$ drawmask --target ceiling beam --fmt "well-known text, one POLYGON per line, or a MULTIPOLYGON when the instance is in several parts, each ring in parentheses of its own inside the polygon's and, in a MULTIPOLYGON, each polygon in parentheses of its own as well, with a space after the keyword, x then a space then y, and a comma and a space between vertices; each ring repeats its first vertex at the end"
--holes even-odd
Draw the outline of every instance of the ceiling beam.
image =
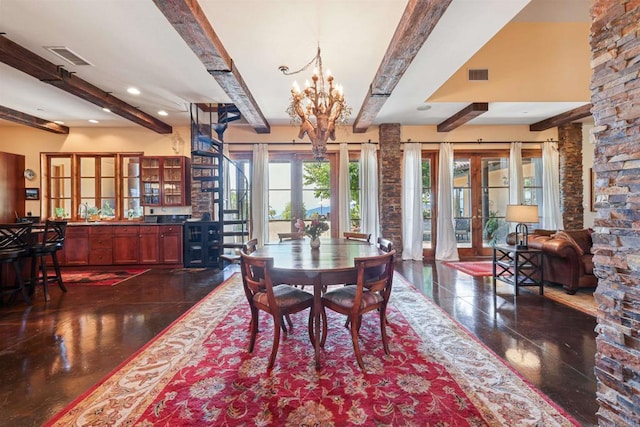
POLYGON ((2 106, 0 106, 0 119, 4 119, 16 123, 58 134, 69 134, 69 128, 65 126, 34 116, 2 106))
POLYGON ((46 60, 3 36, 0 36, 0 61, 10 66, 34 77, 45 83, 47 83, 103 108, 109 108, 111 112, 135 123, 161 134, 167 134, 172 132, 171 126, 141 111, 135 107, 113 96, 99 88, 77 77, 71 72, 46 60))
POLYGON ((391 41, 355 120, 353 126, 353 133, 364 133, 372 123, 394 89, 450 4, 452 0, 409 0, 391 41))
POLYGON ((484 102, 485 103, 472 103, 444 121, 437 125, 437 132, 449 132, 473 119, 478 116, 488 111, 488 103, 484 102))
POLYGON ((530 125, 530 131, 543 131, 555 127, 563 125, 591 116, 591 109, 593 105, 590 103, 585 105, 538 122, 530 125))
POLYGON ((193 0, 154 0, 155 4, 204 65, 207 70, 221 87, 241 113, 243 118, 252 126, 257 133, 270 133, 270 126, 229 55, 214 30, 197 1, 193 0))

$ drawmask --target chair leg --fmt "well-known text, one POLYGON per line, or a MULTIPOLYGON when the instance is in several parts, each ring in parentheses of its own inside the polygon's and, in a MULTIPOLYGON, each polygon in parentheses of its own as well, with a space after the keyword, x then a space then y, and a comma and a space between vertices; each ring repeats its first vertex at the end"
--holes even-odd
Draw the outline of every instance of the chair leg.
POLYGON ((379 310, 380 322, 381 331, 383 346, 386 355, 390 354, 389 350, 388 339, 386 329, 386 307, 385 309, 381 309, 379 310))
POLYGON ((273 317, 274 323, 274 337, 272 349, 267 369, 269 370, 273 368, 275 360, 279 346, 280 336, 281 322, 282 316, 278 315, 273 317))
POLYGON ((252 353, 254 348, 257 332, 258 334, 258 319, 259 313, 257 308, 251 306, 250 311, 251 311, 250 332, 250 340, 248 348, 248 353, 252 353))
POLYGON ((52 258, 55 272, 56 276, 56 279, 60 288, 63 292, 67 292, 67 288, 65 286, 63 282, 59 263, 56 252, 51 253, 52 258))
POLYGON ((49 301, 50 297, 49 295, 48 284, 48 275, 46 263, 43 256, 40 259, 40 267, 42 278, 43 288, 45 301, 49 301))
POLYGON ((23 281, 22 275, 23 271, 22 270, 22 264, 18 259, 13 262, 14 269, 16 276, 16 280, 18 283, 18 287, 22 293, 26 303, 29 305, 32 305, 32 303, 28 290, 25 286, 24 279, 23 281))
POLYGON ((328 330, 327 332, 328 327, 327 320, 326 312, 324 307, 322 307, 321 315, 322 325, 321 330, 320 347, 324 347, 326 341, 328 330))
POLYGON ((365 370, 364 362, 363 362, 360 351, 358 339, 358 332, 357 327, 358 319, 352 316, 351 321, 351 325, 350 327, 353 345, 355 354, 358 364, 362 370, 365 370))

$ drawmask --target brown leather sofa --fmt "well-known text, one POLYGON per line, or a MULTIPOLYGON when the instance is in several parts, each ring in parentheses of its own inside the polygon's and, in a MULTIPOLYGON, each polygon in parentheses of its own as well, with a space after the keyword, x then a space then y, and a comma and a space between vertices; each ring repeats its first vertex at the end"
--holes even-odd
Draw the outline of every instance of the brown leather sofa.
POLYGON ((583 229, 579 230, 566 230, 562 231, 536 230, 529 235, 528 244, 530 248, 542 249, 543 253, 543 272, 545 282, 550 282, 562 284, 567 293, 573 295, 579 287, 597 287, 597 280, 593 272, 593 263, 591 229, 583 229))

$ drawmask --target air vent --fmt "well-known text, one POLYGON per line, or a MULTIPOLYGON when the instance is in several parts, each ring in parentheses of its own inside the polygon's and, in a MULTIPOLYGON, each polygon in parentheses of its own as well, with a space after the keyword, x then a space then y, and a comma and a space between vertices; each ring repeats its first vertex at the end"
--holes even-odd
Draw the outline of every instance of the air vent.
POLYGON ((73 65, 80 66, 92 66, 94 65, 84 59, 74 52, 68 48, 63 46, 45 46, 45 48, 52 53, 68 62, 73 65))
POLYGON ((468 80, 471 81, 488 81, 488 69, 469 69, 468 72, 468 80))

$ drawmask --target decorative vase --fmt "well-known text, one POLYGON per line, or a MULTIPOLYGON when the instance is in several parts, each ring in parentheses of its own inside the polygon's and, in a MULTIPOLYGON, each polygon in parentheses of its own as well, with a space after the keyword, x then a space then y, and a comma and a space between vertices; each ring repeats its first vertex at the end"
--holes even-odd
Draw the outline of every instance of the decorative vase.
POLYGON ((320 246, 320 239, 316 237, 310 241, 310 245, 312 249, 318 249, 320 246))

